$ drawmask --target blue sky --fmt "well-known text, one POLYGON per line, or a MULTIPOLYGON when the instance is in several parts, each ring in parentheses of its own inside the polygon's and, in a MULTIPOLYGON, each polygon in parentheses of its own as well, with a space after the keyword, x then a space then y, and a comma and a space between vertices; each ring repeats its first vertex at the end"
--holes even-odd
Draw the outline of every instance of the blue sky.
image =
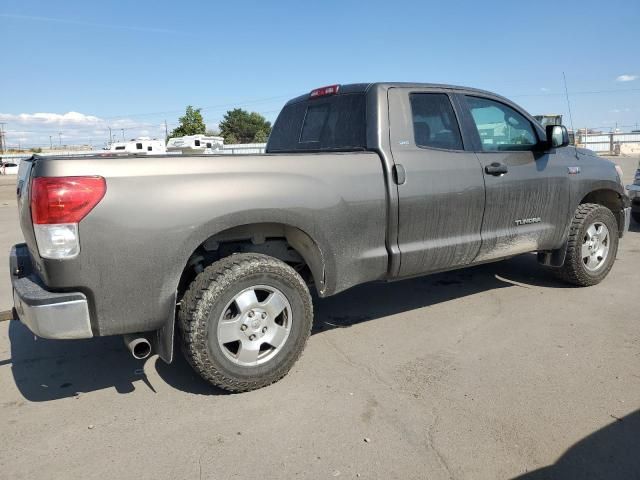
POLYGON ((119 2, 4 0, 0 3, 0 39, 3 54, 0 81, 0 121, 4 121, 9 144, 46 144, 62 130, 63 142, 91 141, 98 146, 108 138, 108 125, 128 138, 139 135, 161 136, 165 118, 172 128, 188 103, 202 108, 206 123, 213 128, 228 108, 238 106, 262 113, 272 121, 286 99, 325 84, 378 81, 417 81, 459 84, 492 90, 515 100, 532 113, 562 113, 569 124, 561 72, 566 72, 575 127, 635 126, 640 117, 640 2, 633 0, 622 2, 430 1, 279 1, 194 2, 190 1, 119 2))

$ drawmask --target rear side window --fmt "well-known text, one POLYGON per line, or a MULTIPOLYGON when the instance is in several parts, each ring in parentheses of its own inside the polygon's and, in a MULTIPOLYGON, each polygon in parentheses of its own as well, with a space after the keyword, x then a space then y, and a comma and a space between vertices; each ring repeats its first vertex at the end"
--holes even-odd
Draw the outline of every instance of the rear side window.
POLYGON ((143 147, 142 143, 136 143, 136 149, 142 149, 143 147))
POLYGON ((285 106, 276 121, 268 141, 267 152, 328 151, 366 150, 366 117, 365 95, 361 93, 329 96, 315 99, 310 99, 285 106))
POLYGON ((410 95, 415 142, 416 146, 455 150, 463 150, 463 145, 460 130, 448 95, 440 93, 416 93, 410 95))

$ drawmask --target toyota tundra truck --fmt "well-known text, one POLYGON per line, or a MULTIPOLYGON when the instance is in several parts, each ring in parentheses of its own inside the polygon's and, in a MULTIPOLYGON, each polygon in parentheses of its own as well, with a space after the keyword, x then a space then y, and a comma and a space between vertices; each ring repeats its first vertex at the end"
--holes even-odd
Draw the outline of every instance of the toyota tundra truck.
POLYGON ((10 261, 15 316, 40 338, 78 339, 122 334, 134 357, 144 358, 154 351, 166 362, 172 362, 175 337, 193 368, 211 384, 236 393, 263 387, 282 378, 301 355, 313 323, 312 289, 323 298, 366 282, 395 280, 492 262, 535 251, 539 262, 573 285, 592 286, 604 280, 614 264, 619 240, 629 228, 631 210, 619 167, 589 151, 570 146, 566 127, 556 125, 541 126, 526 111, 507 99, 487 91, 446 85, 410 83, 376 83, 323 86, 288 102, 277 117, 264 155, 139 156, 110 154, 78 157, 35 156, 21 166, 17 190, 20 221, 25 243, 13 246, 10 261))

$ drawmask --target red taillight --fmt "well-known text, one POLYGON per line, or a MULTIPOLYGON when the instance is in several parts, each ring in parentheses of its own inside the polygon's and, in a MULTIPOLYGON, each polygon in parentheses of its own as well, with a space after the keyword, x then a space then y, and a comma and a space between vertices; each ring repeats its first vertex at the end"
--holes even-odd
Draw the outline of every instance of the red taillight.
POLYGON ((324 96, 337 94, 339 90, 340 86, 341 85, 330 85, 332 86, 327 86, 312 90, 310 94, 310 98, 315 98, 324 96))
POLYGON ((106 193, 106 184, 104 178, 100 177, 38 177, 33 180, 31 188, 31 216, 34 224, 48 224, 77 223, 85 217, 100 201, 106 193))

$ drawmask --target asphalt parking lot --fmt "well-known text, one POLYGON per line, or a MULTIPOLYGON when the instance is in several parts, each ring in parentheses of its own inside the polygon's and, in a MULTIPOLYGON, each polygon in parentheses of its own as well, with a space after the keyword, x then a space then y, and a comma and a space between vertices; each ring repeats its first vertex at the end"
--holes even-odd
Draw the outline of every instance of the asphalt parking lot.
MULTIPOLYGON (((305 353, 288 376, 272 386, 254 392, 232 395, 213 389, 193 373, 181 357, 170 366, 152 356, 146 363, 132 360, 119 337, 70 342, 38 340, 18 322, 0 322, 0 479, 71 478, 205 479, 254 478, 543 479, 640 478, 640 225, 632 223, 632 229, 622 241, 611 275, 599 286, 579 289, 557 282, 530 254, 494 264, 390 284, 365 285, 315 303, 316 323, 305 353)), ((0 269, 7 271, 9 246, 21 240, 11 177, 0 177, 0 269)), ((10 282, 7 273, 0 275, 0 312, 11 308, 10 282)), ((638 158, 617 158, 630 184, 638 158)))

